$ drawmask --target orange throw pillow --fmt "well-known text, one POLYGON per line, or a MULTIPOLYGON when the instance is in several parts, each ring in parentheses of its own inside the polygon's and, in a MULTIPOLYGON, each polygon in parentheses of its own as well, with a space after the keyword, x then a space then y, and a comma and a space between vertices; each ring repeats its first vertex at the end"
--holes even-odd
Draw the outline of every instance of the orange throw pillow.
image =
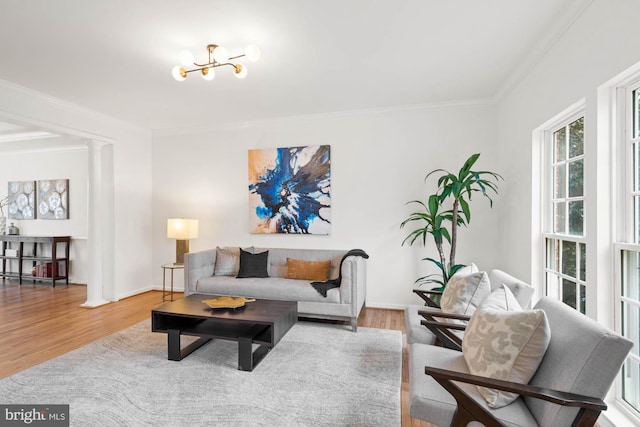
POLYGON ((287 258, 287 273, 286 278, 316 281, 327 281, 329 278, 329 273, 331 264, 331 260, 323 261, 305 261, 287 258))

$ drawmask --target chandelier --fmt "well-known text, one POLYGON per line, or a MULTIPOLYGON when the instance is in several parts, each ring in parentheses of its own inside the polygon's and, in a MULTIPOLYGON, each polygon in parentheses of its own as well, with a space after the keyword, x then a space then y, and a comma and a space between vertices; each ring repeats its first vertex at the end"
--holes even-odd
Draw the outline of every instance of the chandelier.
POLYGON ((210 44, 206 47, 208 54, 208 61, 204 63, 196 63, 194 56, 190 51, 186 50, 181 51, 180 56, 180 65, 173 67, 172 72, 173 78, 178 81, 184 81, 187 77, 188 73, 199 72, 204 80, 212 80, 215 76, 214 68, 225 66, 229 66, 233 67, 235 76, 241 79, 247 76, 247 66, 241 63, 234 63, 234 60, 245 57, 249 61, 254 62, 258 60, 260 56, 260 51, 256 45, 248 45, 243 54, 230 57, 228 51, 224 47, 214 44, 210 44))

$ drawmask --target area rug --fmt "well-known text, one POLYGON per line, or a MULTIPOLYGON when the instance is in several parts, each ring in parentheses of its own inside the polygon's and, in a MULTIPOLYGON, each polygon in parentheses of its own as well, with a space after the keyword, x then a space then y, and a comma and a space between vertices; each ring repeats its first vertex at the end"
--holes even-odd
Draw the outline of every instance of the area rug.
POLYGON ((361 328, 355 333, 340 325, 308 322, 298 322, 252 372, 238 371, 237 366, 237 342, 214 340, 179 362, 167 360, 167 334, 150 332, 150 322, 146 321, 29 369, 0 380, 0 401, 4 404, 69 404, 72 426, 307 426, 400 426, 401 355, 402 337, 399 331, 361 328))

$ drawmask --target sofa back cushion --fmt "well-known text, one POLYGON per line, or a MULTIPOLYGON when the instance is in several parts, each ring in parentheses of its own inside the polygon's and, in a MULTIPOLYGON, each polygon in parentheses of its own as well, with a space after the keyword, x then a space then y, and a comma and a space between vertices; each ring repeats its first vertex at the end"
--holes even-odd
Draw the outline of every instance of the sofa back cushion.
POLYGON ((343 250, 302 249, 272 248, 254 248, 254 253, 269 251, 268 264, 268 273, 270 277, 277 277, 286 278, 288 269, 287 264, 287 258, 305 261, 322 261, 331 260, 331 265, 329 271, 329 279, 333 279, 338 277, 340 264, 341 259, 347 251, 343 250))
MULTIPOLYGON (((551 334, 551 339, 545 355, 536 373, 530 381, 532 385, 600 398, 604 398, 633 344, 632 342, 559 301, 548 297, 542 297, 534 307, 544 310, 548 318, 551 334)), ((569 426, 579 409, 564 407, 533 398, 525 397, 524 399, 529 409, 541 426, 569 426)))

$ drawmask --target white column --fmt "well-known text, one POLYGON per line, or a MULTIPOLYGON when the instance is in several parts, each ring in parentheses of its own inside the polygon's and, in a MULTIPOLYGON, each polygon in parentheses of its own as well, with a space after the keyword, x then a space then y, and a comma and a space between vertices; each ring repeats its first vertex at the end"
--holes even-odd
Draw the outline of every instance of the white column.
POLYGON ((113 184, 114 179, 113 166, 113 145, 98 141, 92 140, 87 142, 88 150, 88 255, 88 269, 87 300, 81 307, 97 307, 115 299, 115 284, 113 279, 114 259, 114 217, 113 184))

